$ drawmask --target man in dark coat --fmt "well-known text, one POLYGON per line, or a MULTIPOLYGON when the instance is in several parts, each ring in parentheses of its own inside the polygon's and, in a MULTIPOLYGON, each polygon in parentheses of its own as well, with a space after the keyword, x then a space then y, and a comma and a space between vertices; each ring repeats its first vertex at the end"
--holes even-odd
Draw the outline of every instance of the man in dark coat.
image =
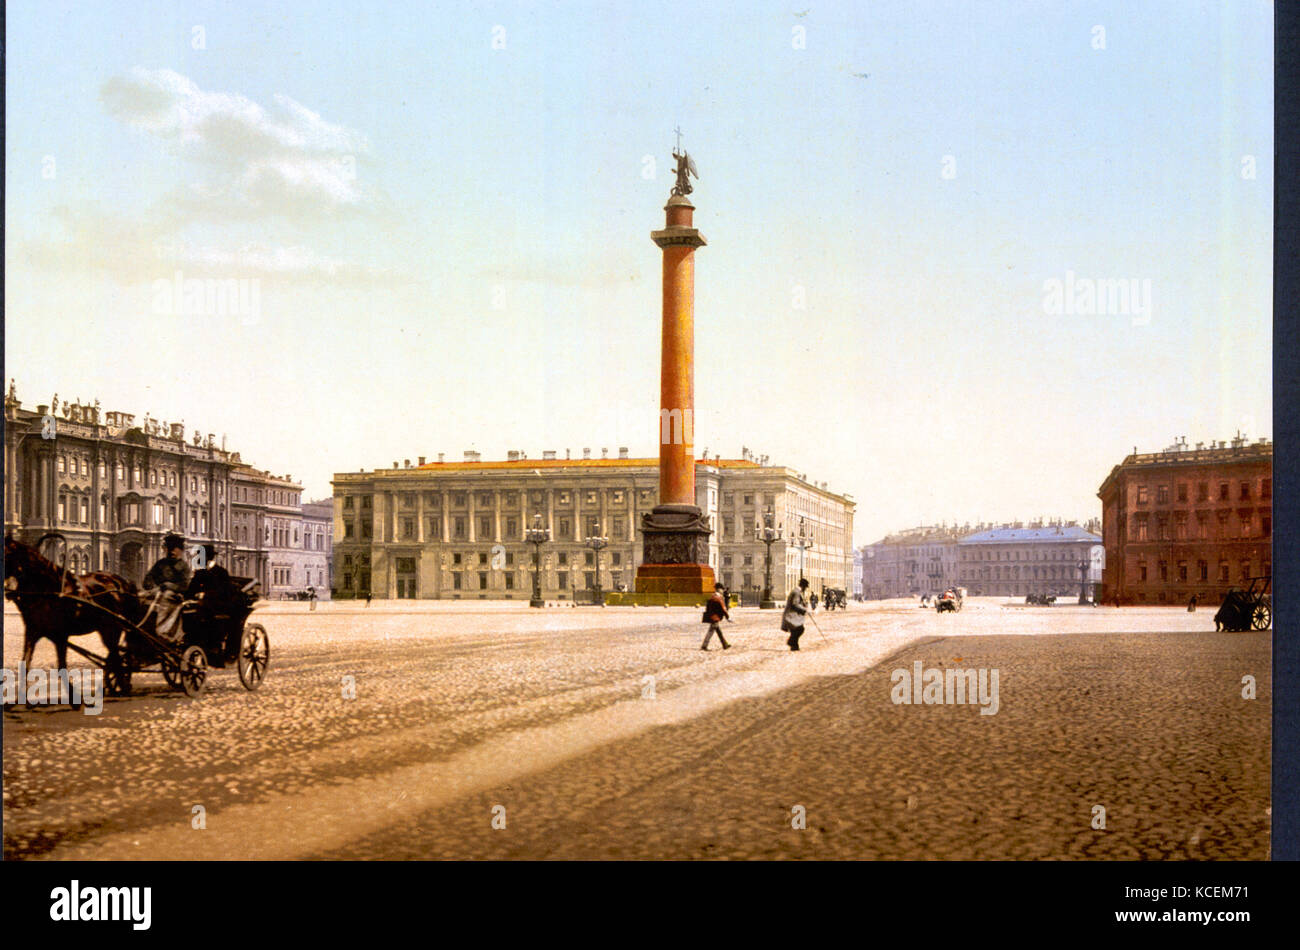
POLYGON ((804 631, 805 622, 809 609, 806 592, 810 584, 806 578, 801 578, 797 588, 793 589, 788 596, 783 614, 781 629, 790 634, 786 644, 794 651, 799 651, 798 642, 804 631))
POLYGON ((156 617, 155 632, 165 638, 175 640, 180 638, 180 609, 191 580, 190 568, 183 558, 185 540, 176 534, 168 534, 164 539, 165 555, 154 564, 143 580, 142 586, 145 591, 157 589, 158 593, 152 596, 143 595, 142 599, 153 608, 156 617))
POLYGON ((729 613, 724 598, 724 584, 716 583, 714 593, 709 599, 706 605, 702 621, 710 624, 701 648, 706 652, 712 636, 716 633, 723 649, 730 648, 721 630, 720 623, 724 618, 730 621, 729 613))

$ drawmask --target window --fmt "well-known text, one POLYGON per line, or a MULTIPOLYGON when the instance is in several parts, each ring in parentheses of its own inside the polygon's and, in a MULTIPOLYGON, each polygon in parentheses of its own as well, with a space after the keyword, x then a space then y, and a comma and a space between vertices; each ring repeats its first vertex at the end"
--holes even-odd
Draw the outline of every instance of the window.
POLYGON ((1199 561, 1197 566, 1198 574, 1198 579, 1203 582, 1208 580, 1208 563, 1203 560, 1199 561))
POLYGON ((478 574, 479 588, 481 590, 488 590, 488 575, 485 571, 478 574))
POLYGON ((1240 483, 1240 489, 1239 500, 1247 500, 1251 497, 1250 492, 1250 484, 1247 480, 1240 483))
POLYGON ((612 502, 616 505, 622 505, 624 502, 624 492, 621 490, 614 490, 612 493, 612 502))
POLYGON ((752 506, 754 497, 752 493, 745 493, 743 496, 743 504, 746 506, 752 506))
POLYGON ((1219 500, 1229 500, 1230 494, 1230 487, 1228 482, 1221 482, 1219 488, 1219 500))
POLYGON ((478 505, 482 507, 490 507, 493 503, 493 496, 491 492, 480 492, 478 496, 478 505))
POLYGON ((361 509, 372 509, 372 495, 363 495, 361 498, 361 509))
POLYGON ((590 567, 594 565, 594 553, 591 551, 587 551, 584 556, 584 560, 585 566, 590 567))
POLYGON ((414 519, 408 518, 404 518, 402 521, 402 534, 403 538, 408 539, 414 538, 415 534, 414 525, 414 519))
POLYGON ((1177 498, 1179 502, 1188 502, 1188 485, 1185 483, 1180 483, 1177 488, 1177 498))
POLYGON ((462 516, 458 516, 453 519, 453 539, 464 540, 466 537, 466 519, 462 516))
POLYGON ((763 502, 764 506, 770 508, 775 506, 775 495, 771 493, 765 493, 763 497, 763 502))
POLYGON ((462 572, 453 572, 452 577, 454 590, 462 590, 462 572))
POLYGON ((1147 504, 1147 486, 1143 485, 1139 485, 1137 488, 1137 494, 1136 503, 1139 505, 1143 505, 1147 504))
POLYGON ((457 492, 453 494, 452 502, 454 506, 460 508, 467 507, 468 497, 466 492, 457 492))
POLYGON ((1229 573, 1230 569, 1228 563, 1225 561, 1220 563, 1219 572, 1219 578, 1221 582, 1228 582, 1230 579, 1229 573))
POLYGON ((1199 482, 1197 488, 1197 501, 1207 501, 1209 497, 1208 483, 1204 482, 1199 482))
POLYGON ((1178 567, 1178 580, 1185 583, 1188 579, 1188 566, 1186 562, 1179 562, 1178 567))
POLYGON ((594 490, 588 490, 585 494, 585 504, 589 505, 593 505, 597 504, 597 492, 594 490))
POLYGON ((612 537, 623 540, 626 536, 626 519, 622 517, 614 517, 613 522, 612 537))
POLYGON ((1251 563, 1249 560, 1243 560, 1240 564, 1239 580, 1244 581, 1248 581, 1251 576, 1251 571, 1250 567, 1251 563))
POLYGON ((559 571, 557 574, 557 587, 564 589, 568 587, 568 572, 564 571, 559 571))
POLYGON ((57 458, 57 469, 58 473, 62 474, 66 472, 66 460, 64 455, 60 454, 57 458))
POLYGON ((1271 537, 1271 515, 1261 515, 1261 535, 1264 537, 1271 537))
POLYGON ((351 539, 354 535, 354 527, 353 523, 349 521, 344 523, 345 539, 351 539))
POLYGON ((562 505, 569 505, 571 500, 569 491, 560 491, 558 494, 558 503, 562 505))
POLYGON ((1169 501, 1169 487, 1166 485, 1157 486, 1157 504, 1167 504, 1169 501))
POLYGON ((617 552, 613 552, 611 555, 611 564, 614 566, 621 566, 621 553, 617 552))
POLYGON ((571 540, 572 536, 572 528, 570 518, 559 518, 559 526, 557 534, 557 539, 564 540, 571 540))
POLYGON ((561 566, 567 566, 568 562, 568 557, 567 553, 561 552, 558 556, 558 564, 561 566))
POLYGON ((1261 480, 1260 497, 1263 499, 1267 499, 1271 498, 1271 478, 1265 478, 1261 480))
POLYGON ((415 558, 409 557, 400 557, 396 559, 396 571, 404 573, 412 573, 416 570, 415 563, 415 558))
POLYGON ((345 496, 343 500, 342 506, 344 510, 354 510, 354 496, 345 496))
POLYGON ((1147 581, 1148 577, 1147 570, 1147 565, 1143 562, 1139 562, 1138 567, 1139 580, 1143 582, 1147 581))
POLYGON ((513 590, 515 586, 515 576, 513 572, 509 572, 504 575, 505 589, 509 590, 513 590))
POLYGON ((488 554, 481 552, 478 555, 478 563, 480 566, 484 566, 488 564, 488 554))
POLYGON ((1168 581, 1168 564, 1164 561, 1158 561, 1157 566, 1158 573, 1160 581, 1168 581))
POLYGON ((58 498, 58 520, 64 523, 67 519, 67 501, 66 496, 61 494, 58 498))
POLYGON ((462 554, 458 553, 453 553, 453 565, 462 565, 462 554))
POLYGON ((506 527, 505 534, 508 539, 515 540, 519 534, 518 525, 518 520, 513 517, 506 518, 506 527))
POLYGON ((479 538, 483 540, 488 540, 492 539, 494 535, 493 528, 493 520, 492 516, 481 516, 479 519, 479 538))

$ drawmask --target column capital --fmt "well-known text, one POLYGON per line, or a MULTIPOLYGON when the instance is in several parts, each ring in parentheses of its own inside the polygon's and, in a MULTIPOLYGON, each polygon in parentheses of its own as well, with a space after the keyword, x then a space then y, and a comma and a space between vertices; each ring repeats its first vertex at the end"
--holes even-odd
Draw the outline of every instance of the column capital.
POLYGON ((705 246, 707 242, 702 234, 694 227, 670 226, 664 229, 651 232, 651 239, 661 248, 666 248, 672 246, 685 246, 696 247, 705 246))

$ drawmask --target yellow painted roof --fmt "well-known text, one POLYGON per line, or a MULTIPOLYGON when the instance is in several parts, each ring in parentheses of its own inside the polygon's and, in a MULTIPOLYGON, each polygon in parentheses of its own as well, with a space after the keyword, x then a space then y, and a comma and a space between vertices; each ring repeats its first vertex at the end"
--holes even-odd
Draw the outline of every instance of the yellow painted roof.
MULTIPOLYGON (((408 469, 396 469, 391 471, 409 471, 414 470, 447 471, 520 470, 566 468, 658 468, 659 458, 545 459, 526 458, 515 461, 482 461, 434 462, 408 469)), ((761 468, 756 462, 740 459, 717 459, 697 460, 695 465, 724 468, 761 468)), ((390 471, 381 469, 376 472, 390 471)))

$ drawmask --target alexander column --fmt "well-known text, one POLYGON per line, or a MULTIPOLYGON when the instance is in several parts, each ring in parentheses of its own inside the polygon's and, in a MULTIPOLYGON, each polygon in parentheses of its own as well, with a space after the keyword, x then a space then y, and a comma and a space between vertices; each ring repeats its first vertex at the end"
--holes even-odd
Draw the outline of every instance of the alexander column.
POLYGON ((708 560, 710 528, 695 500, 695 464, 693 446, 694 386, 694 252, 707 242, 693 225, 694 206, 687 197, 692 191, 689 176, 699 177, 695 165, 687 153, 672 152, 677 163, 676 182, 666 205, 666 228, 650 233, 653 240, 663 251, 660 442, 660 471, 659 504, 642 518, 643 559, 636 576, 636 593, 697 595, 712 592, 715 577, 708 560))

